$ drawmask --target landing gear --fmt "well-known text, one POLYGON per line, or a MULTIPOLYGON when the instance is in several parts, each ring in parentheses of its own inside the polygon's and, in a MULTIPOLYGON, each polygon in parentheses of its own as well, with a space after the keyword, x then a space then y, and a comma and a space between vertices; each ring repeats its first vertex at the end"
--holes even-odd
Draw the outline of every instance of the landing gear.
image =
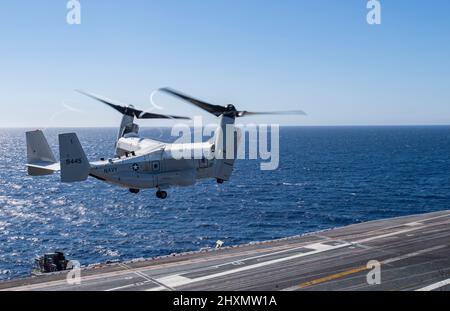
POLYGON ((140 192, 140 189, 136 189, 130 188, 129 191, 130 193, 137 194, 140 192))
POLYGON ((167 192, 165 191, 158 190, 156 193, 156 197, 160 199, 166 199, 167 197, 167 192))
POLYGON ((217 183, 219 184, 223 184, 224 182, 224 180, 222 179, 217 179, 217 183))

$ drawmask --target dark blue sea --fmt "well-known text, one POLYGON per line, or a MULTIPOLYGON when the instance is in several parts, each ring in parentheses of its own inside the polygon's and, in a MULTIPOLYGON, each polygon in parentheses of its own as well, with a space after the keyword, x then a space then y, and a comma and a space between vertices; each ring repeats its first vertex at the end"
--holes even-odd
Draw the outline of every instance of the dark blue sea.
MULTIPOLYGON (((219 186, 213 181, 202 181, 194 187, 169 189, 169 198, 164 201, 155 198, 154 190, 144 191, 137 195, 94 179, 74 184, 60 184, 58 175, 35 178, 27 176, 24 164, 26 160, 25 130, 13 129, 0 129, 0 279, 10 279, 29 275, 35 256, 55 250, 63 250, 70 259, 77 259, 83 264, 157 256, 214 246, 218 238, 230 245, 285 237, 372 220, 449 209, 450 203, 450 127, 281 127, 280 149, 280 168, 275 171, 261 171, 257 160, 237 161, 232 181, 219 186)), ((116 129, 76 129, 90 161, 113 154, 116 129)), ((57 155, 57 134, 69 130, 47 129, 45 133, 57 155)), ((166 130, 144 129, 141 134, 154 138, 162 138, 167 135, 166 130)))

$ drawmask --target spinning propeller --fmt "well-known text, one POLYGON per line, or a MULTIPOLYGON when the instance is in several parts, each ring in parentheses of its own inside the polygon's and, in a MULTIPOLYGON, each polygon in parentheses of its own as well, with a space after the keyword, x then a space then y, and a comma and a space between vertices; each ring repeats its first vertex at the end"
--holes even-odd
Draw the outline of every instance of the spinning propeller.
POLYGON ((281 111, 263 112, 259 112, 239 111, 232 105, 223 106, 210 104, 181 93, 177 91, 170 88, 162 88, 158 90, 166 93, 188 102, 216 116, 224 115, 232 118, 249 116, 260 115, 289 115, 293 114, 300 115, 307 115, 304 111, 299 110, 289 111, 281 111))
POLYGON ((136 109, 132 106, 124 106, 113 104, 111 100, 95 95, 79 90, 75 90, 78 92, 89 97, 99 101, 107 105, 121 113, 130 116, 135 117, 138 119, 179 119, 190 120, 190 118, 181 116, 166 115, 151 113, 136 109))

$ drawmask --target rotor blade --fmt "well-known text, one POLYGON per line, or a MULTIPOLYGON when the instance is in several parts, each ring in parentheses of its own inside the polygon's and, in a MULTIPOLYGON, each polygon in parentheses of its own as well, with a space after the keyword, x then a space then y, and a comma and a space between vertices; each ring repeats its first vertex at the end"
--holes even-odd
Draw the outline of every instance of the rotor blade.
POLYGON ((262 112, 255 112, 243 111, 239 111, 237 114, 238 117, 250 116, 261 115, 307 115, 304 111, 300 110, 296 110, 294 111, 282 111, 262 112))
POLYGON ((191 118, 182 116, 166 115, 157 114, 148 112, 144 112, 139 110, 132 109, 136 111, 141 113, 135 118, 142 119, 174 119, 191 120, 191 118))
POLYGON ((97 95, 92 94, 81 90, 74 90, 77 92, 84 95, 101 102, 107 105, 123 114, 127 114, 126 112, 127 107, 122 106, 115 104, 112 103, 111 100, 101 97, 97 95))
POLYGON ((221 115, 228 110, 226 109, 228 108, 221 106, 217 105, 213 105, 199 100, 179 92, 170 88, 163 88, 159 89, 159 90, 166 93, 188 102, 212 114, 216 116, 220 116, 221 115))
POLYGON ((147 112, 140 110, 136 109, 131 106, 126 107, 121 105, 113 104, 111 100, 89 93, 79 90, 75 90, 78 92, 91 98, 99 101, 107 105, 125 115, 133 116, 139 119, 179 119, 190 120, 190 117, 177 116, 158 114, 147 112))

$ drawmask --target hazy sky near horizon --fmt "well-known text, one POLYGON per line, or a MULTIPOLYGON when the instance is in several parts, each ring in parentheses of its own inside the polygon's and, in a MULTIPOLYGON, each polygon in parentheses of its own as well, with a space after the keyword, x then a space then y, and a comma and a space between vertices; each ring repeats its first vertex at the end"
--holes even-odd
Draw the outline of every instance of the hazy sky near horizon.
MULTIPOLYGON (((257 110, 304 109, 309 115, 305 117, 293 116, 247 118, 245 122, 260 122, 296 125, 365 125, 450 124, 450 1, 382 0, 382 24, 376 26, 366 24, 367 0, 330 1, 326 0, 241 1, 235 0, 132 0, 128 1, 100 0, 91 1, 81 0, 81 25, 66 24, 67 0, 41 0, 37 1, 2 1, 0 5, 0 106, 0 127, 117 126, 121 116, 111 109, 77 93, 73 89, 82 89, 142 108, 151 108, 148 97, 158 87, 169 86, 216 104, 232 103, 240 109, 257 110)), ((180 101, 157 93, 153 99, 165 109, 157 112, 181 115, 207 114, 180 101)), ((141 127, 158 123, 140 120, 141 127)))

